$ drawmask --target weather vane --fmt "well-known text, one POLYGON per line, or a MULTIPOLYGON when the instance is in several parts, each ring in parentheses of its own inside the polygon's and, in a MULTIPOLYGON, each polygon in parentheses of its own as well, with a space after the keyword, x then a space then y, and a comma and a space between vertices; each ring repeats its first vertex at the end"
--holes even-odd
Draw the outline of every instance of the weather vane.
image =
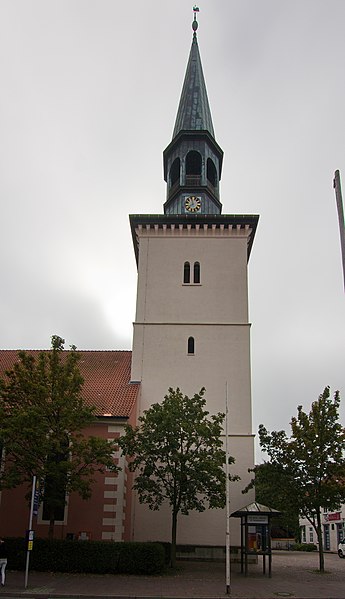
POLYGON ((196 36, 196 31, 198 28, 198 23, 196 17, 196 13, 199 12, 199 8, 195 5, 193 6, 194 18, 192 25, 192 28, 194 32, 194 36, 196 36))

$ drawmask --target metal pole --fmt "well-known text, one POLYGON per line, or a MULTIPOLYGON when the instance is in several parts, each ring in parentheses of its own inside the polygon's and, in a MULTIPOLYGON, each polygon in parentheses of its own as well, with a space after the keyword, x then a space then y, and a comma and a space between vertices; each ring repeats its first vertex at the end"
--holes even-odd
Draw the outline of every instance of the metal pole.
POLYGON ((229 502, 230 498, 229 463, 228 433, 228 392, 227 381, 226 383, 226 399, 225 422, 225 438, 226 460, 226 469, 225 467, 226 475, 226 594, 229 595, 230 593, 230 517, 229 502))
POLYGON ((341 186, 340 177, 340 173, 337 169, 334 176, 333 185, 335 191, 338 213, 339 225, 341 246, 342 260, 343 271, 344 289, 345 291, 345 226, 343 204, 341 186))
MULTIPOLYGON (((33 511, 36 486, 36 477, 35 475, 33 476, 32 487, 31 504, 30 508, 29 523, 29 531, 32 529, 33 511)), ((27 547, 26 563, 25 576, 25 588, 27 588, 28 580, 29 562, 30 556, 30 552, 27 547)), ((27 542, 28 544, 28 540, 27 538, 27 542)))

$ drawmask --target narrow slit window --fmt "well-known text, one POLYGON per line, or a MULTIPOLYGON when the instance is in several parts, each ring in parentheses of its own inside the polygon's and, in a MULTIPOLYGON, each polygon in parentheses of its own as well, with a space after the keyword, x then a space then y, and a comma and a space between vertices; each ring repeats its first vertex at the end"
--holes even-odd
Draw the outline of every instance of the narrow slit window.
POLYGON ((216 168, 213 162, 209 157, 207 160, 207 178, 208 182, 210 182, 213 187, 216 187, 217 183, 217 173, 216 168))
POLYGON ((200 264, 199 262, 195 262, 194 265, 193 281, 195 284, 199 284, 200 282, 200 264))
POLYGON ((195 352, 195 342, 193 337, 189 337, 188 340, 188 345, 187 343, 188 349, 188 353, 189 355, 193 355, 195 352))
POLYGON ((180 180, 180 159, 176 158, 173 163, 171 167, 170 174, 170 185, 171 187, 180 180))
POLYGON ((183 282, 186 284, 190 283, 190 264, 189 262, 185 262, 184 265, 183 278, 183 282))

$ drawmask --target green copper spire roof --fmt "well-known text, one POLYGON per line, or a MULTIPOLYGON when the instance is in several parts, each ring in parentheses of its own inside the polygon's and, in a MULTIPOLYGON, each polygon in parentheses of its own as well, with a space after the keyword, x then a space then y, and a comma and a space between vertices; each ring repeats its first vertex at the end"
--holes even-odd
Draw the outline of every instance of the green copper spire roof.
POLYGON ((206 130, 215 138, 210 108, 209 106, 206 88, 199 51, 196 34, 197 24, 195 17, 192 27, 194 31, 192 44, 183 86, 173 134, 173 139, 182 129, 183 131, 206 130))

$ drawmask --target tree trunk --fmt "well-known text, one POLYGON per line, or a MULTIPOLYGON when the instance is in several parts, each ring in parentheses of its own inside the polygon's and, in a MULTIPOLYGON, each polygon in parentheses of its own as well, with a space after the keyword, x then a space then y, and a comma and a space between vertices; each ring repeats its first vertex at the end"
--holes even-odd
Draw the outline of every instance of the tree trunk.
POLYGON ((177 527, 177 518, 178 512, 175 510, 173 510, 172 515, 172 532, 171 553, 171 567, 174 568, 176 567, 176 549, 177 527))
POLYGON ((50 508, 50 518, 49 525, 48 538, 49 540, 53 540, 54 536, 55 515, 55 512, 54 508, 50 508))
POLYGON ((319 568, 320 572, 324 572, 324 553, 323 542, 322 533, 321 518, 321 514, 319 508, 316 515, 317 519, 317 527, 316 531, 319 545, 319 568))

